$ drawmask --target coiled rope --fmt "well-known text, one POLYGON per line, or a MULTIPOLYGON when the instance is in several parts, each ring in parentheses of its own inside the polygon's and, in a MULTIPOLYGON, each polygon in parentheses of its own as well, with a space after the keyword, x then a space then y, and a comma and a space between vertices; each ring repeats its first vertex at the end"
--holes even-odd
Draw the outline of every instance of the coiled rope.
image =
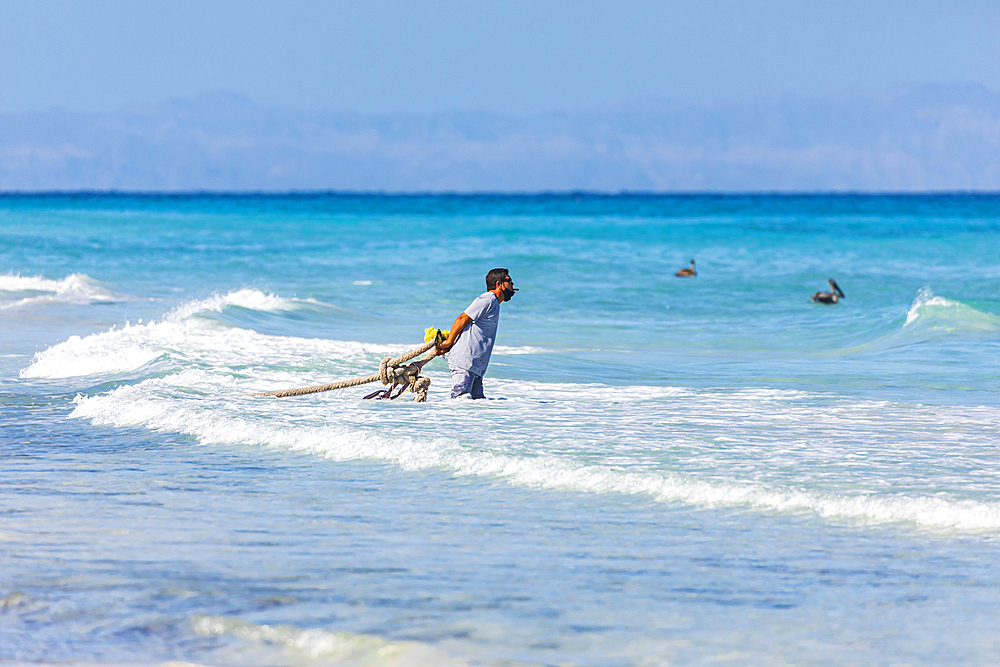
POLYGON ((437 355, 435 352, 414 363, 403 365, 408 361, 429 350, 444 339, 442 332, 436 330, 433 339, 416 349, 396 358, 387 357, 381 360, 378 373, 365 377, 302 388, 246 394, 240 396, 260 396, 289 397, 347 388, 379 381, 390 388, 375 392, 364 398, 391 399, 397 398, 409 390, 416 394, 414 402, 425 402, 431 382, 430 378, 420 375, 423 366, 437 355), (391 394, 399 386, 398 394, 391 394))

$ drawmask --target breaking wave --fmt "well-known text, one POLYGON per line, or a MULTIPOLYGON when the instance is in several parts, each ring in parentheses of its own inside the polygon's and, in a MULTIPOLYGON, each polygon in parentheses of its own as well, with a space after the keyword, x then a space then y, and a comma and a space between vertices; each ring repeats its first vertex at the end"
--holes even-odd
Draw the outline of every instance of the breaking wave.
POLYGON ((237 650, 239 662, 245 664, 248 658, 260 664, 300 664, 306 661, 349 666, 354 665, 369 667, 418 667, 427 666, 458 667, 467 663, 452 658, 440 650, 419 642, 411 641, 388 641, 373 635, 348 632, 332 632, 320 629, 303 629, 289 625, 270 625, 253 623, 230 617, 198 615, 192 620, 193 632, 202 637, 233 637, 241 642, 237 650))
POLYGON ((837 350, 835 354, 830 356, 888 350, 930 340, 943 340, 996 335, 1000 330, 1000 316, 979 310, 959 301, 935 295, 928 286, 919 290, 905 316, 901 325, 893 324, 890 330, 883 330, 881 335, 869 341, 837 350))
POLYGON ((159 321, 115 326, 108 331, 83 337, 74 336, 35 355, 30 365, 19 373, 23 378, 59 378, 133 372, 156 360, 171 361, 171 367, 182 367, 187 363, 227 364, 239 359, 244 366, 256 363, 263 357, 271 363, 294 363, 304 356, 319 354, 334 354, 339 356, 364 349, 360 344, 331 341, 312 341, 304 343, 305 339, 260 334, 252 330, 225 326, 196 317, 201 313, 222 311, 232 306, 262 311, 290 310, 296 307, 296 302, 254 289, 243 289, 222 295, 218 295, 180 305, 159 321))
POLYGON ((26 307, 39 304, 52 303, 79 304, 84 305, 95 303, 111 303, 131 298, 126 296, 115 294, 87 275, 74 273, 60 280, 54 280, 36 276, 0 275, 0 310, 26 307))
MULTIPOLYGON (((263 312, 287 311, 316 303, 312 301, 289 299, 248 288, 182 304, 158 321, 125 325, 85 337, 75 336, 34 355, 32 363, 19 374, 25 378, 57 378, 130 373, 158 360, 167 362, 170 368, 183 368, 193 364, 242 368, 261 366, 264 360, 270 366, 312 369, 321 374, 335 372, 369 374, 372 360, 385 355, 397 355, 410 349, 409 345, 392 345, 262 334, 255 331, 206 320, 198 315, 236 307, 263 312)), ((540 352, 541 348, 497 346, 496 355, 529 354, 540 352)))
POLYGON ((927 332, 961 332, 979 334, 995 333, 1000 331, 1000 316, 980 311, 961 302, 934 295, 929 287, 924 287, 919 292, 906 315, 904 326, 905 329, 927 332))
POLYGON ((180 321, 205 312, 220 312, 229 307, 236 307, 265 312, 273 312, 285 310, 295 310, 298 306, 298 300, 288 299, 253 288, 245 288, 224 294, 217 294, 205 299, 197 300, 180 305, 164 318, 169 321, 180 321))

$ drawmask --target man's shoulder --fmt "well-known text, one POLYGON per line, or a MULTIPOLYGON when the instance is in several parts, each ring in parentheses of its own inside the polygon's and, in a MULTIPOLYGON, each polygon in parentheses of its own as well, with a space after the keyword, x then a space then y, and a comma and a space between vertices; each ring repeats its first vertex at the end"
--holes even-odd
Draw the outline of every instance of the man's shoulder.
POLYGON ((467 310, 479 309, 484 311, 490 309, 494 304, 499 305, 498 301, 493 293, 488 290, 474 299, 467 310))

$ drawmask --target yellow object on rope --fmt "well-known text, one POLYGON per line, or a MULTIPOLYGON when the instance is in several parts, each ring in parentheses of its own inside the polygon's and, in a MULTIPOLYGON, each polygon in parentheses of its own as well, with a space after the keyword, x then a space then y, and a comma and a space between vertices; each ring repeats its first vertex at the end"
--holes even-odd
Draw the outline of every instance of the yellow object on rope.
POLYGON ((420 360, 404 366, 403 364, 447 339, 448 332, 433 328, 428 328, 425 333, 425 344, 414 350, 396 358, 386 357, 380 363, 379 372, 366 377, 303 388, 247 394, 241 396, 262 396, 285 397, 296 396, 352 387, 378 381, 390 387, 385 396, 397 385, 405 385, 406 389, 415 393, 414 402, 426 402, 431 379, 420 375, 423 366, 437 355, 436 351, 420 360))
POLYGON ((449 337, 449 330, 442 330, 434 328, 426 328, 425 333, 424 341, 429 343, 432 339, 438 342, 444 342, 449 337))

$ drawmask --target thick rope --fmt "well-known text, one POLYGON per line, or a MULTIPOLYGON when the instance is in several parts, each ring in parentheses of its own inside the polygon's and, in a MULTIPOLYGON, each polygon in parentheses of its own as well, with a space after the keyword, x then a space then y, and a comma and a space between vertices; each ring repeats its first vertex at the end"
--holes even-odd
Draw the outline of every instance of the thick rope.
POLYGON ((380 380, 383 385, 409 385, 409 389, 417 394, 415 402, 425 402, 431 379, 418 375, 425 364, 436 356, 436 352, 415 363, 405 366, 401 365, 435 346, 438 340, 434 339, 414 350, 396 358, 385 357, 380 363, 380 368, 378 373, 365 377, 303 388, 247 394, 241 396, 260 396, 289 397, 322 392, 358 386, 380 380))

